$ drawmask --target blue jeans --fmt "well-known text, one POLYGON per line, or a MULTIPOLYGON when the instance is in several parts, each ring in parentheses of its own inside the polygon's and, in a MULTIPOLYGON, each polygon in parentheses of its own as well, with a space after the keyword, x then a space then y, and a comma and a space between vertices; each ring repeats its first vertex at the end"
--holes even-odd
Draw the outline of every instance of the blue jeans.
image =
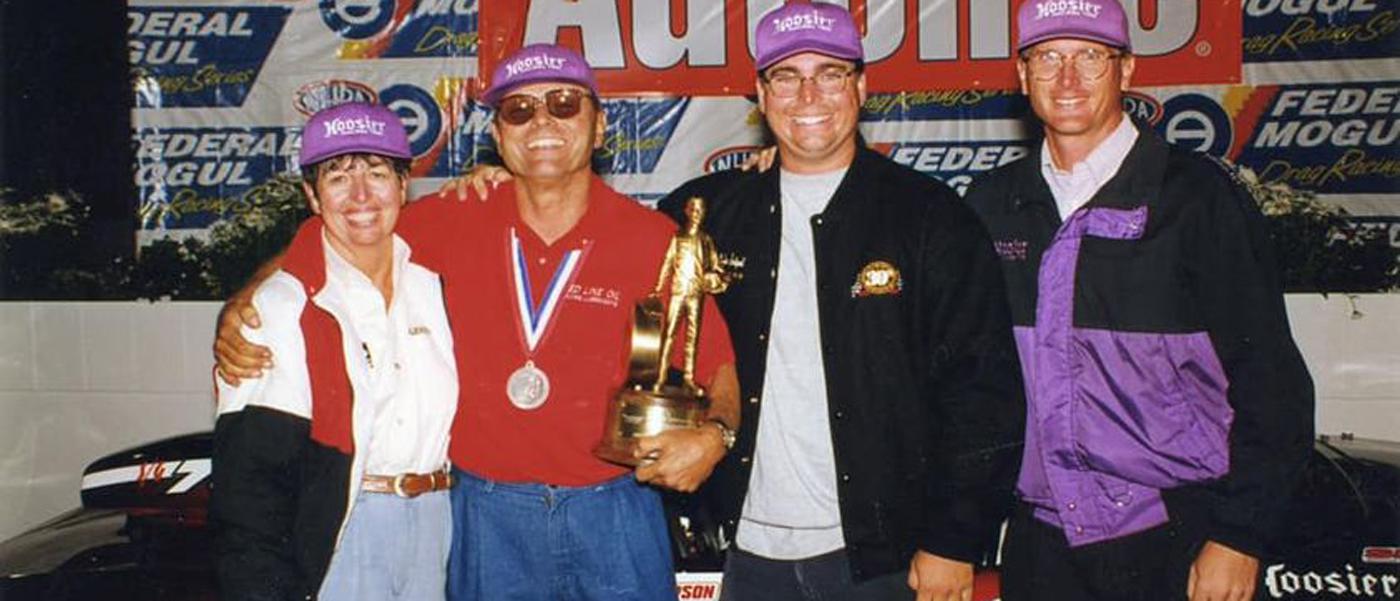
POLYGON ((327 601, 355 600, 374 601, 392 600, 415 601, 439 601, 445 598, 446 565, 452 530, 449 495, 445 490, 407 499, 388 494, 360 493, 349 515, 349 519, 322 584, 318 598, 327 601))
POLYGON ((455 531, 449 563, 448 598, 456 601, 675 601, 677 593, 666 522, 658 493, 636 482, 631 474, 596 485, 578 488, 494 482, 454 469, 456 484, 451 492, 455 531))

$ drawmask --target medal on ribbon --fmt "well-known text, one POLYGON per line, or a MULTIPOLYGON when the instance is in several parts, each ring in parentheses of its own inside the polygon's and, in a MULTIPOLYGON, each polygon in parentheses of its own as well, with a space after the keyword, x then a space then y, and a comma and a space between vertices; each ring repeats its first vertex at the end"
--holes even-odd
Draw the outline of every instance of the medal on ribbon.
POLYGON ((522 246, 514 228, 510 232, 510 257, 515 311, 527 356, 527 362, 510 375, 506 383, 506 394, 513 405, 523 410, 533 410, 543 405, 547 400, 550 390, 550 381, 547 374, 534 363, 533 356, 541 341, 545 338, 559 313, 564 294, 579 270, 584 256, 582 248, 568 251, 552 276, 538 305, 533 302, 528 266, 522 246))

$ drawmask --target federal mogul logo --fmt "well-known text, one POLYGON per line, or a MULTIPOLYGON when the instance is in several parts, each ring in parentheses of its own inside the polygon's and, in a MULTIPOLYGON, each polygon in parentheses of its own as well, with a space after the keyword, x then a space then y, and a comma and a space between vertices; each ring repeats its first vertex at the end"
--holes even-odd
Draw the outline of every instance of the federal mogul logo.
POLYGON ((476 0, 318 0, 323 23, 345 41, 340 47, 339 57, 345 59, 438 57, 472 57, 477 55, 478 27, 478 8, 476 0))
MULTIPOLYGON (((247 212, 257 206, 286 203, 297 195, 296 156, 300 147, 301 127, 216 127, 142 128, 133 132, 136 164, 133 175, 140 199, 138 213, 144 229, 205 229, 222 218, 247 212)), ((461 127, 463 81, 442 79, 430 90, 410 84, 398 84, 377 90, 360 82, 341 80, 314 81, 301 87, 292 103, 297 110, 306 114, 351 100, 378 102, 394 111, 405 125, 414 159, 411 168, 414 176, 444 177, 460 173, 471 149, 469 128, 461 127)), ((375 125, 346 121, 334 125, 340 131, 350 131, 375 125)))
POLYGON ((138 108, 241 106, 258 75, 292 9, 281 7, 239 6, 235 7, 131 7, 128 11, 128 50, 138 108))
POLYGON ((1030 150, 1026 141, 1010 141, 967 142, 963 143, 877 143, 870 145, 876 150, 887 155, 896 162, 941 180, 961 194, 965 193, 967 187, 978 174, 991 170, 1026 156, 1030 150))
POLYGON ((1400 190, 1400 82, 1258 87, 1245 103, 1236 124, 1240 131, 1253 132, 1239 151, 1238 162, 1251 166, 1264 181, 1278 181, 1297 187, 1325 193, 1374 193, 1393 194, 1400 190))
POLYGON ((300 142, 299 130, 293 128, 269 127, 142 128, 133 132, 136 166, 132 175, 140 198, 138 212, 143 229, 177 228, 182 229, 207 227, 222 217, 243 212, 254 206, 286 200, 288 194, 296 194, 295 188, 274 176, 290 171, 300 142))
POLYGON ((1244 4, 1245 17, 1243 45, 1245 60, 1251 62, 1299 61, 1350 58, 1386 58, 1394 56, 1396 44, 1400 39, 1400 17, 1396 0, 1246 0, 1244 4))

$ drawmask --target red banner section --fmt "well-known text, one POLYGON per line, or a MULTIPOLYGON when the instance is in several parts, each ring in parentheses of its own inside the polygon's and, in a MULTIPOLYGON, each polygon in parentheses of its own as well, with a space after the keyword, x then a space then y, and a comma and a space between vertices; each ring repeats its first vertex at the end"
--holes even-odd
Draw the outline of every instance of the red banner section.
MULTIPOLYGON (((526 43, 558 42, 581 51, 597 72, 604 95, 731 95, 751 93, 754 83, 751 37, 757 19, 784 2, 775 0, 480 0, 480 75, 485 80, 503 57, 526 43)), ((1007 89, 1015 87, 1013 52, 1017 0, 849 0, 848 4, 862 30, 869 69, 867 80, 871 92, 943 89, 1007 89)), ((1126 0, 1134 47, 1141 63, 1135 86, 1224 83, 1241 81, 1242 0, 1126 0)))

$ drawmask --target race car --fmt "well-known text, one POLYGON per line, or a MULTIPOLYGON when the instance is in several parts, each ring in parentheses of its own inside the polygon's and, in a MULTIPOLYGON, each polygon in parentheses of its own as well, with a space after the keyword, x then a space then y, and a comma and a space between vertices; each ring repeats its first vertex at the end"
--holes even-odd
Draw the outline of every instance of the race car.
MULTIPOLYGON (((38 600, 61 601, 94 599, 203 601, 219 599, 213 573, 207 510, 210 488, 212 434, 204 433, 177 437, 109 455, 87 466, 82 479, 82 506, 0 544, 0 601, 38 600)), ((1261 567, 1256 600, 1400 599, 1400 443, 1324 437, 1317 441, 1283 527, 1261 567)), ((713 521, 685 495, 666 496, 678 573, 678 599, 718 599, 723 542, 713 521)), ((987 565, 977 576, 976 601, 997 598, 996 540, 988 540, 987 565)))

